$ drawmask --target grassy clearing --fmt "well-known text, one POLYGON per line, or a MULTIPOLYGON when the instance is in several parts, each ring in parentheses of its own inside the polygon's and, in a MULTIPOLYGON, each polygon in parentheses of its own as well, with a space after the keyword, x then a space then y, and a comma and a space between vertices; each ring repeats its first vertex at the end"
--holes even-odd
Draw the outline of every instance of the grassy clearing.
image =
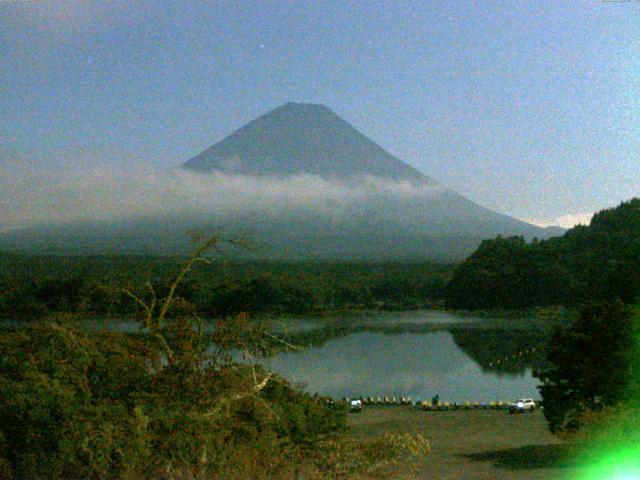
POLYGON ((481 410, 440 412, 428 412, 416 411, 409 407, 366 407, 362 413, 349 415, 349 423, 352 434, 359 438, 368 439, 379 437, 386 432, 420 434, 428 440, 431 446, 431 452, 424 456, 418 471, 418 478, 435 479, 552 479, 577 478, 580 470, 571 463, 568 445, 549 433, 542 412, 538 410, 532 414, 509 415, 506 411, 481 410))

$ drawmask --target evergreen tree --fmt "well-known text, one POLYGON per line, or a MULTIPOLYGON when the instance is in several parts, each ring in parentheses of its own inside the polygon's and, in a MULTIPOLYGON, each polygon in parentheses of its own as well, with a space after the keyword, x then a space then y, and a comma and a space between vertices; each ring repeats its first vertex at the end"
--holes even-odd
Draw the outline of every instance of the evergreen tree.
POLYGON ((543 382, 539 388, 543 399, 544 413, 552 432, 573 432, 581 428, 581 419, 585 412, 600 409, 605 406, 613 406, 638 392, 637 344, 640 332, 637 313, 634 309, 619 302, 586 305, 574 325, 557 329, 547 347, 547 367, 535 375, 543 382))
POLYGON ((484 241, 470 257, 457 267, 447 287, 446 298, 447 305, 454 308, 485 308, 524 307, 561 304, 569 305, 581 304, 588 300, 605 301, 616 298, 624 303, 634 303, 640 296, 640 198, 636 198, 613 209, 603 210, 594 216, 589 226, 575 226, 562 236, 527 244, 521 237, 501 238, 484 241))

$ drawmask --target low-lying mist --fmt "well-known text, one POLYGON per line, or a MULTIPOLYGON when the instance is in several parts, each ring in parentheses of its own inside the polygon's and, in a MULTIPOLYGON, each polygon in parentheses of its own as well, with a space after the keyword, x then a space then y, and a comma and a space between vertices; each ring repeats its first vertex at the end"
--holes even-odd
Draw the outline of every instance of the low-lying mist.
POLYGON ((132 165, 67 166, 59 168, 29 166, 25 162, 0 163, 0 232, 40 224, 64 224, 89 221, 115 221, 132 217, 182 216, 208 214, 223 218, 233 215, 259 214, 280 216, 302 210, 322 214, 329 214, 333 217, 345 212, 352 212, 360 206, 392 200, 428 199, 446 191, 443 187, 432 184, 419 185, 408 181, 396 181, 368 176, 334 179, 309 175, 299 175, 283 177, 193 173, 182 169, 163 169, 140 163, 132 165))

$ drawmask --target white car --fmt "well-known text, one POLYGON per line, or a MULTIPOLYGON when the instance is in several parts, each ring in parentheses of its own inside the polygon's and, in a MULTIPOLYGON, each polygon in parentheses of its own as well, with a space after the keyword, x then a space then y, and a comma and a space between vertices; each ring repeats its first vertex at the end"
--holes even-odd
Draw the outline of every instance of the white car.
POLYGON ((528 399, 519 399, 515 402, 509 406, 509 413, 523 413, 527 411, 531 413, 536 409, 536 405, 533 399, 526 398, 528 399))
POLYGON ((362 409, 362 401, 358 399, 359 400, 352 400, 350 403, 350 411, 356 413, 356 412, 360 412, 362 409))

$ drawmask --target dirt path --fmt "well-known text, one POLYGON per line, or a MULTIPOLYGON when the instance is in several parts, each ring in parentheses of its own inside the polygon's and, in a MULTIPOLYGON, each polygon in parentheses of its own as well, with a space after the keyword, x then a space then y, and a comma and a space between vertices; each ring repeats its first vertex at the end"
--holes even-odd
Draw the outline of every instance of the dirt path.
POLYGON ((432 450, 420 468, 420 478, 441 480, 520 479, 570 479, 579 477, 579 470, 571 466, 566 459, 566 448, 558 439, 549 433, 542 412, 512 415, 504 411, 482 410, 439 412, 428 412, 416 411, 409 407, 367 407, 362 413, 350 415, 349 421, 353 434, 362 438, 379 436, 385 432, 400 433, 419 433, 429 440, 432 450))

